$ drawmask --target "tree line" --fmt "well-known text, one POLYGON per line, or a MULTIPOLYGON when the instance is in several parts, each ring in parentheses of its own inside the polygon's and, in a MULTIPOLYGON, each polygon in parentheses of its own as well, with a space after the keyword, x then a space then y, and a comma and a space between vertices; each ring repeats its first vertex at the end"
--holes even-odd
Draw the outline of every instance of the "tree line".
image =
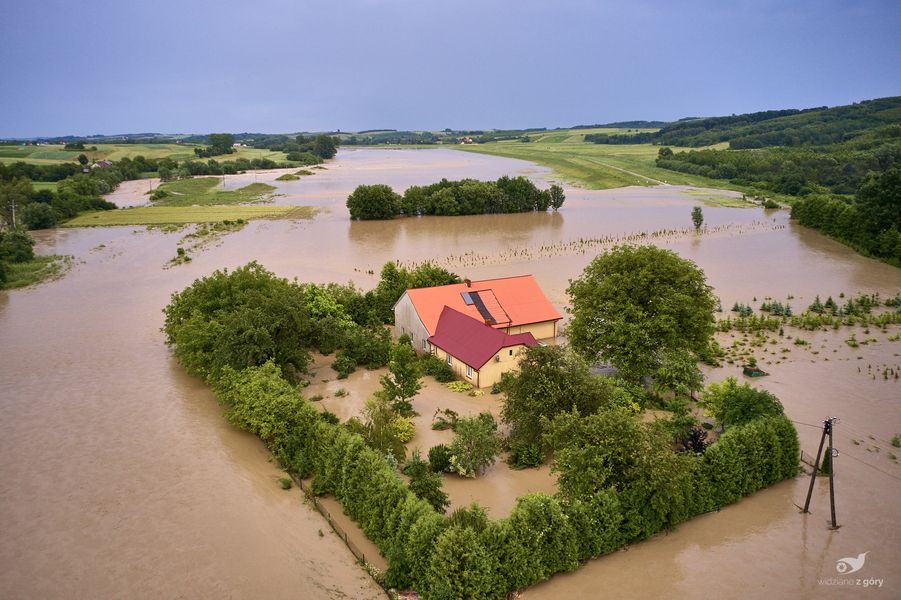
POLYGON ((794 202, 790 216, 801 224, 818 230, 853 247, 860 253, 879 258, 901 268, 901 188, 901 166, 896 166, 882 173, 872 173, 861 186, 853 200, 822 195, 812 195, 794 202))
POLYGON ((390 219, 399 216, 438 215, 463 215, 507 213, 558 210, 566 200, 563 189, 554 183, 548 190, 540 190, 528 179, 522 176, 512 177, 504 176, 493 182, 468 179, 453 181, 445 180, 426 186, 410 186, 402 196, 386 185, 360 185, 348 196, 346 204, 352 219, 370 220, 375 219, 390 219))

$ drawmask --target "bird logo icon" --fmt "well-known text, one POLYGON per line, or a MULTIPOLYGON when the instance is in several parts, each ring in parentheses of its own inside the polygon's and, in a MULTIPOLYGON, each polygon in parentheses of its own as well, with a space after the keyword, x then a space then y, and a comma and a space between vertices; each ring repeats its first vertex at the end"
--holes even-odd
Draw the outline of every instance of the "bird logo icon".
POLYGON ((864 565, 866 555, 870 552, 864 552, 855 557, 847 557, 839 559, 836 563, 836 569, 838 573, 845 574, 850 574, 859 571, 864 565))

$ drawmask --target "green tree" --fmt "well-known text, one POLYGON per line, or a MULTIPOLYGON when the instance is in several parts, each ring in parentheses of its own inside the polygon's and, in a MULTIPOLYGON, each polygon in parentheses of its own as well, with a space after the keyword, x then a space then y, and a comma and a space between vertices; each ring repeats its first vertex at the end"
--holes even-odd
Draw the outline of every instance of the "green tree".
POLYGON ((235 141, 235 139, 233 135, 229 133, 213 133, 208 135, 208 141, 211 153, 210 156, 233 153, 234 151, 233 145, 235 141))
POLYGON ((704 219, 702 209, 699 205, 692 208, 691 215, 692 220, 695 230, 699 231, 703 224, 704 219))
POLYGON ((404 439, 397 420, 398 415, 393 409, 390 402, 379 392, 366 401, 363 411, 364 419, 363 425, 365 429, 364 436, 368 445, 382 454, 391 454, 399 461, 404 459, 405 454, 404 439))
POLYGON ((33 247, 35 243, 33 239, 27 232, 18 230, 10 230, 12 231, 0 232, 0 260, 11 263, 20 263, 29 261, 34 258, 34 254, 33 247))
POLYGON ((166 342, 173 347, 175 356, 190 373, 206 377, 227 366, 237 369, 258 365, 273 360, 289 380, 298 381, 309 363, 309 347, 313 329, 302 291, 298 285, 276 277, 254 261, 231 272, 223 270, 197 280, 189 287, 173 295, 169 305, 164 309, 166 342))
POLYGON ((784 412, 783 406, 776 396, 765 390, 756 389, 744 382, 741 386, 733 376, 720 383, 710 383, 701 395, 700 402, 711 416, 715 418, 724 428, 728 428, 747 423, 760 417, 780 415, 784 412))
POLYGON ((388 364, 389 373, 381 377, 380 382, 385 395, 391 402, 395 410, 401 415, 410 416, 414 413, 410 400, 421 390, 419 366, 415 352, 409 343, 392 344, 391 359, 388 364))
POLYGON ((436 511, 443 513, 450 504, 446 493, 441 489, 442 483, 442 476, 431 469, 429 463, 421 458, 419 450, 417 448, 404 465, 404 473, 410 477, 409 487, 417 497, 427 501, 436 511))
POLYGON ((400 212, 401 196, 395 192, 387 185, 379 184, 375 185, 360 185, 349 195, 346 202, 351 218, 364 220, 389 219, 396 217, 400 212))
POLYGON ((88 157, 84 154, 83 153, 78 155, 77 159, 79 163, 83 166, 87 165, 89 161, 88 157))
POLYGON ((26 205, 22 211, 22 221, 29 230, 52 228, 56 225, 56 216, 51 206, 41 202, 33 202, 26 205))
POLYGON ((312 142, 311 151, 312 153, 324 159, 329 159, 334 157, 337 152, 338 142, 338 138, 325 135, 317 135, 312 142))
POLYGON ((550 199, 550 206, 556 211, 561 208, 565 200, 565 195, 562 187, 556 184, 552 184, 549 189, 550 199))
POLYGON ((461 476, 473 478, 481 474, 488 467, 494 463, 501 448, 500 440, 497 434, 497 425, 492 415, 486 411, 476 416, 459 418, 455 430, 455 436, 450 446, 451 458, 451 468, 461 476))
POLYGON ((871 173, 858 191, 857 198, 857 204, 862 226, 868 233, 874 236, 892 228, 901 232, 901 175, 901 166, 896 166, 879 174, 871 173))
POLYGON ((479 534, 470 527, 452 526, 445 530, 437 539, 432 550, 428 569, 421 590, 424 600, 476 600, 496 596, 495 579, 498 566, 496 557, 489 553, 479 538, 479 534))
POLYGON ((604 359, 614 366, 627 381, 638 382, 661 367, 664 356, 682 352, 696 356, 708 349, 715 326, 713 311, 717 302, 705 280, 704 273, 693 263, 670 251, 650 246, 619 246, 593 260, 578 279, 573 280, 568 289, 572 307, 569 337, 572 346, 590 360, 604 359))
POLYGON ((558 414, 577 408, 582 415, 591 414, 609 406, 612 401, 612 390, 607 380, 593 375, 584 360, 573 352, 562 346, 537 346, 527 349, 521 360, 518 374, 505 374, 501 386, 505 394, 501 415, 502 420, 509 426, 511 444, 539 445, 539 463, 541 458, 540 444, 543 431, 542 418, 551 419, 558 414))
POLYGON ((5 181, 0 181, 0 217, 9 228, 16 228, 21 219, 21 211, 31 200, 33 193, 33 189, 30 180, 23 177, 5 181))

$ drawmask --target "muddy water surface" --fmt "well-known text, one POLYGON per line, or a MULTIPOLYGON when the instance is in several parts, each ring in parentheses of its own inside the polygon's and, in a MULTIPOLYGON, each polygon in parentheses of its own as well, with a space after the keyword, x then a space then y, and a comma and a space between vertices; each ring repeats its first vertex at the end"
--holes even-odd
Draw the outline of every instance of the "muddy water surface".
MULTIPOLYGON (((275 483, 280 474, 258 441, 227 426, 206 386, 182 373, 163 344, 161 310, 172 292, 215 270, 257 260, 280 275, 308 281, 352 281, 369 288, 386 259, 415 263, 429 258, 472 278, 534 273, 554 305, 566 307, 565 286, 599 252, 620 240, 651 241, 698 262, 725 305, 754 298, 795 296, 794 309, 802 309, 814 295, 878 291, 887 297, 901 290, 901 271, 858 256, 839 244, 789 223, 785 211, 704 207, 706 233, 689 232, 691 199, 680 187, 635 188, 598 192, 570 189, 561 213, 411 219, 363 223, 349 223, 343 199, 358 183, 386 182, 399 189, 440 179, 525 174, 546 182, 547 170, 525 162, 443 150, 344 150, 326 168, 296 182, 277 182, 279 203, 318 205, 328 209, 309 222, 257 221, 195 256, 190 264, 164 270, 180 235, 133 228, 59 230, 39 233, 38 252, 74 255, 77 264, 63 279, 27 290, 0 293, 0 529, 0 597, 377 597, 378 591, 343 546, 315 513, 301 503, 298 492, 282 492, 275 483)), ((897 596, 901 581, 897 568, 901 538, 896 509, 901 473, 884 442, 901 430, 898 386, 857 372, 858 365, 895 362, 900 343, 883 339, 842 360, 798 353, 793 360, 767 368, 774 374, 760 383, 778 394, 792 419, 814 425, 829 413, 842 416, 848 429, 836 431, 848 460, 837 464, 841 530, 828 532, 825 486, 816 488, 813 515, 801 517, 791 502, 803 501, 805 481, 786 482, 717 513, 684 524, 674 532, 592 562, 576 573, 561 575, 526 592, 527 597, 598 597, 600 589, 613 596, 643 597, 698 596, 744 597, 897 596), (862 575, 885 579, 883 589, 851 589, 817 583, 818 578, 835 577, 835 560, 870 550, 862 575), (851 443, 851 427, 866 443, 851 443)), ((494 485, 488 476, 481 487, 448 490, 456 497, 471 496, 508 510, 519 489, 494 485)), ((819 435, 814 427, 799 425, 803 448, 813 453, 819 435)), ((547 485, 547 474, 537 471, 523 487, 547 485)), ((138 202, 123 191, 122 203, 138 202)))

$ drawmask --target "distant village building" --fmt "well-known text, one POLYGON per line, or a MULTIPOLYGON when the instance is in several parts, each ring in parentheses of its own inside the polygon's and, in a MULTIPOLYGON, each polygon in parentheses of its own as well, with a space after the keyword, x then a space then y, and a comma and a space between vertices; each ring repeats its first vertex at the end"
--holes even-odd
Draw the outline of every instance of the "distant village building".
POLYGON ((467 136, 462 138, 460 143, 463 144, 473 144, 474 142, 472 137, 467 136))
POLYGON ((112 166, 113 165, 112 161, 106 160, 101 160, 94 162, 91 166, 91 168, 107 168, 112 166))
POLYGON ((409 335, 416 351, 433 354, 444 360, 465 379, 480 387, 491 386, 504 371, 516 368, 522 348, 540 343, 554 343, 557 333, 557 323, 562 317, 546 298, 532 275, 476 281, 467 280, 462 283, 425 288, 407 289, 394 306, 396 335, 409 335), (486 361, 479 362, 483 357, 495 360, 486 368, 486 361))

